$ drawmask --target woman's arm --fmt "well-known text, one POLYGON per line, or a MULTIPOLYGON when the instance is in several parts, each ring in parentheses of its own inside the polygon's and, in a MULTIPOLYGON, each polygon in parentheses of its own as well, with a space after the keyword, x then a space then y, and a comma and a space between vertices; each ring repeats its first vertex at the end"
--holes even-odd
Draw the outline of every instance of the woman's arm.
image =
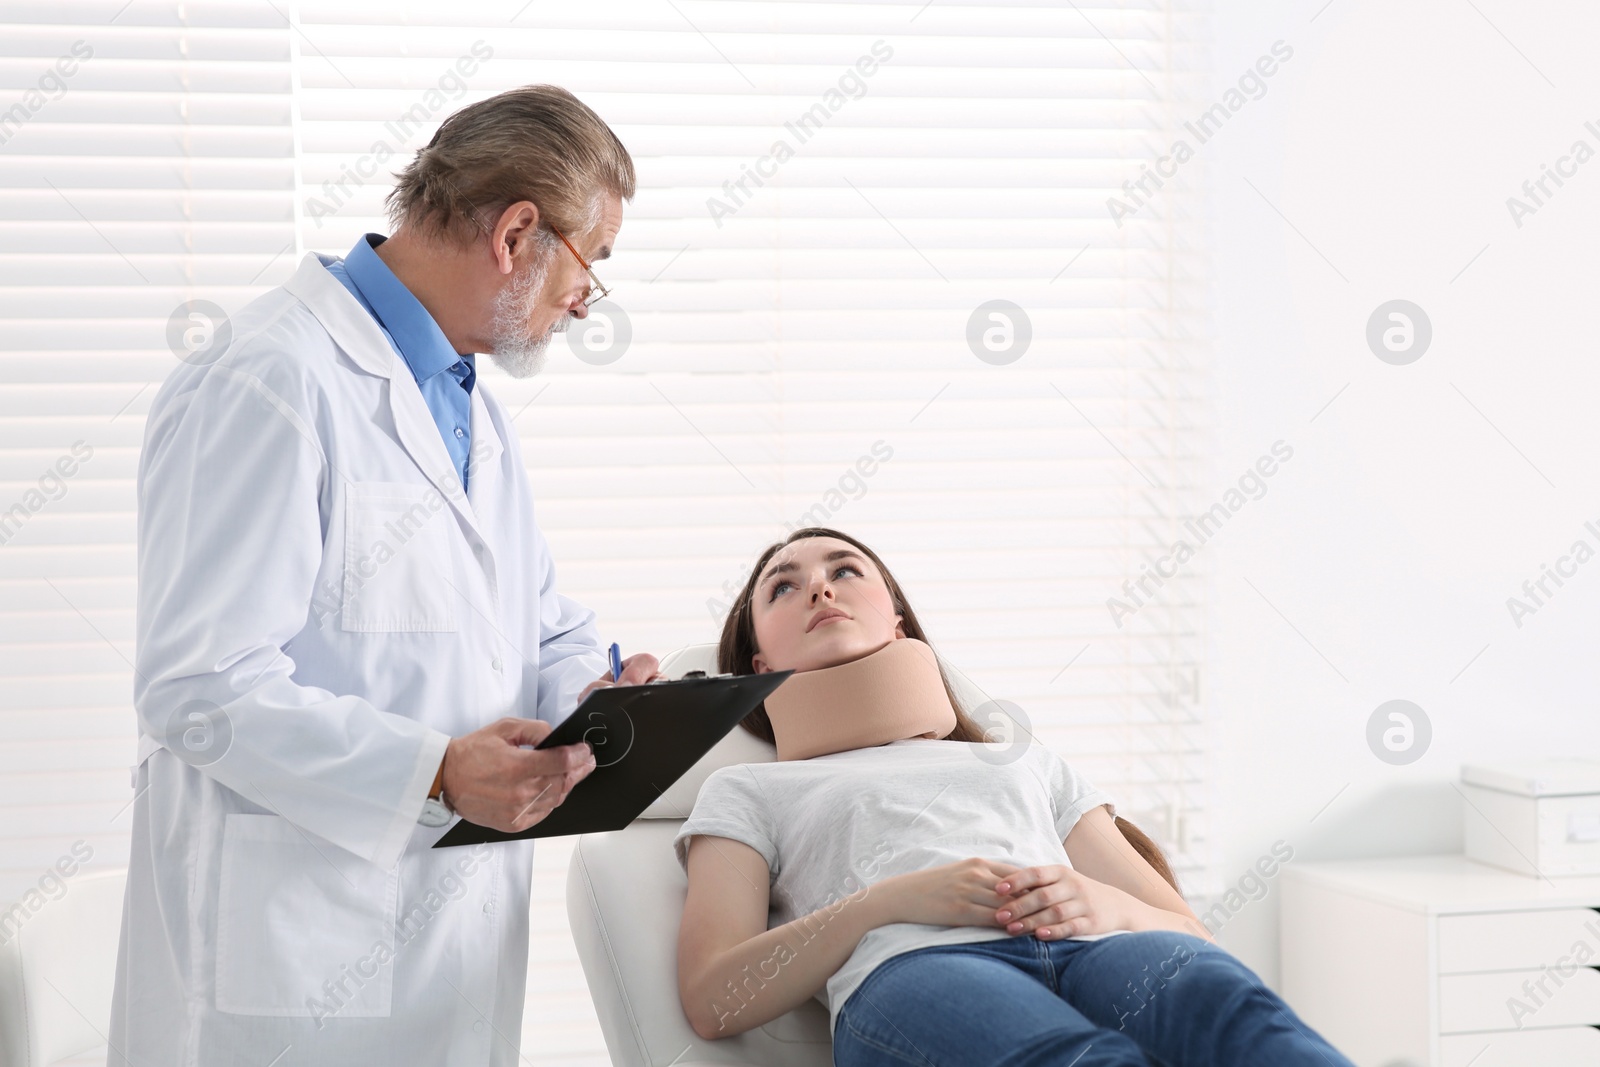
POLYGON ((1131 909, 1136 929, 1170 929, 1193 934, 1211 942, 1214 938, 1176 890, 1139 854, 1116 827, 1106 806, 1100 805, 1085 813, 1072 828, 1063 844, 1073 869, 1087 877, 1121 890, 1134 898, 1131 909))
POLYGON ((892 903, 888 892, 860 891, 777 928, 767 930, 770 870, 761 853, 740 841, 707 835, 694 835, 687 854, 688 889, 678 943, 678 983, 685 1014, 697 1036, 708 1039, 731 1037, 777 1018, 812 998, 846 961, 867 931, 891 921, 892 903))

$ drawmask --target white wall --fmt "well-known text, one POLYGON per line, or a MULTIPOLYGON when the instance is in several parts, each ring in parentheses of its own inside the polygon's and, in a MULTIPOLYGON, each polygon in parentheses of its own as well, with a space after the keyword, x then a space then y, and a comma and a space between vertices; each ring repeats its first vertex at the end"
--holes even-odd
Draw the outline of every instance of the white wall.
MULTIPOLYGON (((1600 628, 1600 560, 1587 563, 1518 628, 1505 602, 1581 538, 1599 548, 1600 484, 1592 471, 1600 427, 1590 415, 1600 391, 1591 335, 1597 281, 1593 235, 1600 212, 1600 161, 1589 161, 1518 228, 1505 201, 1582 138, 1600 150, 1590 54, 1600 18, 1588 4, 1437 0, 1392 4, 1306 2, 1218 4, 1213 68, 1219 92, 1279 38, 1295 53, 1196 159, 1211 169, 1220 409, 1219 472, 1241 471, 1277 438, 1293 444, 1295 456, 1214 542, 1217 835, 1224 870, 1241 874, 1280 837, 1298 862, 1461 849, 1463 800, 1452 786, 1464 762, 1600 753, 1595 640, 1600 628), (1430 349, 1408 366, 1384 364, 1365 345, 1365 321, 1379 304, 1400 297, 1422 306, 1435 328, 1430 349), (1368 750, 1364 724, 1378 704, 1399 697, 1421 706, 1435 730, 1427 752, 1410 765, 1389 766, 1368 750)), ((1272 983, 1277 975, 1276 888, 1229 921, 1220 940, 1272 983)))

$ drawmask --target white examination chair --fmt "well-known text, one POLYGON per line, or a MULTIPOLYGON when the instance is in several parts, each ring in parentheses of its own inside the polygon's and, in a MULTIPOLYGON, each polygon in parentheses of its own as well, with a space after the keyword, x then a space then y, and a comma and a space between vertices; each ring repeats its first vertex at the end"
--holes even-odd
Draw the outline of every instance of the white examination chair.
MULTIPOLYGON (((568 870, 567 903, 570 924, 613 1067, 832 1067, 828 1012, 816 999, 764 1025, 736 1036, 709 1041, 696 1035, 685 1018, 677 989, 676 948, 687 883, 671 844, 707 776, 724 765, 774 761, 776 749, 737 726, 625 830, 579 836, 568 870)), ((670 679, 695 669, 716 674, 716 644, 701 644, 678 649, 663 659, 660 671, 670 679)), ((954 670, 946 671, 962 703, 972 712, 987 699, 954 670)), ((1014 724, 993 704, 976 717, 981 725, 1014 724)))
POLYGON ((106 1046, 127 874, 125 870, 91 874, 81 873, 66 880, 66 894, 45 904, 6 930, 7 939, 0 947, 0 1067, 39 1067, 106 1046))

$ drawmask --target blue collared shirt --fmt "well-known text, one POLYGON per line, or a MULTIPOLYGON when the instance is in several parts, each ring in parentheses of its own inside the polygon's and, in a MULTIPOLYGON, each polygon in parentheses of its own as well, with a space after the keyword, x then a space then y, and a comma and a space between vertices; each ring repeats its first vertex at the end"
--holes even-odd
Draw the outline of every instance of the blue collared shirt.
POLYGON ((375 247, 387 239, 384 235, 368 233, 357 241, 344 261, 331 263, 327 268, 369 312, 413 374, 455 466, 462 488, 466 490, 471 439, 470 416, 470 393, 475 381, 474 355, 456 353, 432 316, 375 252, 375 247))

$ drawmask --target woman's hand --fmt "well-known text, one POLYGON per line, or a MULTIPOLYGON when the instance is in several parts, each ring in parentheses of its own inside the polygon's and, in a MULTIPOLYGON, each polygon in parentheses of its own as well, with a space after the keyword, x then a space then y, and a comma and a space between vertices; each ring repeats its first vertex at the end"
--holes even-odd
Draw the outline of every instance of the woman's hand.
POLYGON ((892 921, 919 923, 942 926, 998 926, 994 911, 1006 903, 1007 896, 996 891, 995 882, 1022 870, 1015 865, 974 857, 930 869, 893 876, 869 887, 868 893, 881 893, 889 899, 888 910, 892 921))
POLYGON ((1047 865, 1022 869, 999 881, 993 888, 1008 899, 993 916, 995 922, 1014 935, 1032 932, 1040 939, 1057 939, 1068 936, 1134 929, 1137 912, 1145 905, 1125 891, 1090 878, 1065 865, 1047 865))

